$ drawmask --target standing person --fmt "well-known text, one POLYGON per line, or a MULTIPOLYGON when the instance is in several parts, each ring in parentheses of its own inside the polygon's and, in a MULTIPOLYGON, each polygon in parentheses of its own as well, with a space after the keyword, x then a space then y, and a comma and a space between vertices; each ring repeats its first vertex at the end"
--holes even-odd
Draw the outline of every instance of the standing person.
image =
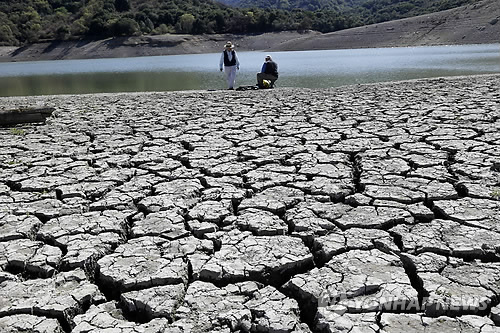
POLYGON ((225 44, 225 48, 221 56, 219 66, 221 71, 223 71, 223 65, 225 73, 228 87, 229 90, 233 90, 235 82, 236 76, 236 70, 239 70, 240 63, 237 55, 234 49, 234 45, 229 41, 225 44))
POLYGON ((263 80, 267 80, 271 81, 271 86, 269 87, 273 87, 274 83, 278 78, 278 67, 277 63, 273 61, 271 56, 270 55, 266 55, 264 64, 262 65, 261 72, 257 74, 257 84, 259 88, 264 88, 263 80))

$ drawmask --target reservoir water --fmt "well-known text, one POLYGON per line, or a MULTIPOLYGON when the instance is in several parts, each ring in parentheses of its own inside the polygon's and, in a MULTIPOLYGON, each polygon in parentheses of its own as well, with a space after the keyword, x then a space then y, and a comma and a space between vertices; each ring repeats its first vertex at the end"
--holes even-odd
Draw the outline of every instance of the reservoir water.
MULTIPOLYGON (((64 60, 0 63, 0 96, 18 96, 60 94, 77 94, 88 93, 222 89, 226 87, 223 74, 219 72, 218 66, 220 53, 204 54, 82 60, 64 60)), ((447 76, 500 73, 500 44, 480 44, 472 45, 334 50, 312 51, 276 52, 269 53, 278 64, 280 76, 277 82, 278 87, 326 88, 344 85, 447 76)), ((237 75, 236 86, 256 84, 255 74, 260 68, 267 52, 238 52, 241 68, 237 75)))

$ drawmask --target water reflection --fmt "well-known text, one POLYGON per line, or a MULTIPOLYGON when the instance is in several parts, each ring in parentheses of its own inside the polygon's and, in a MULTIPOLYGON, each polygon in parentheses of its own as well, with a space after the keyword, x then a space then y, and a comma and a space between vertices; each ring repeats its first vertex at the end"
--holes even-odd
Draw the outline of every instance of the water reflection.
MULTIPOLYGON (((225 85, 223 74, 218 71, 219 54, 190 55, 108 59, 45 61, 36 62, 0 63, 0 96, 63 94, 77 94, 86 93, 191 90, 224 89, 225 85)), ((318 88, 333 87, 342 85, 381 82, 431 77, 494 73, 500 73, 500 44, 482 45, 367 49, 285 52, 276 52, 272 53, 280 68, 280 78, 277 83, 278 87, 295 87, 318 88)), ((255 74, 261 66, 265 56, 265 52, 240 52, 241 69, 237 76, 237 85, 255 85, 255 74)))
POLYGON ((127 73, 93 73, 71 74, 48 75, 26 76, 3 78, 0 81, 0 96, 33 95, 62 94, 76 94, 110 92, 108 93, 119 92, 162 91, 200 89, 199 84, 203 79, 203 73, 176 72, 160 72, 156 73, 146 72, 131 72, 127 73))

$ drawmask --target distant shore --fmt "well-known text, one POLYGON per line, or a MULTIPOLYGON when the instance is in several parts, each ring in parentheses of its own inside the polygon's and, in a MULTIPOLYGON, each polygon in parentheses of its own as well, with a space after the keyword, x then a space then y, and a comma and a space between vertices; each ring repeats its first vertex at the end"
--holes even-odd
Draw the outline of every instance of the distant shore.
POLYGON ((89 59, 210 53, 220 52, 225 42, 231 39, 239 51, 266 51, 270 52, 337 49, 447 45, 500 43, 500 8, 496 0, 483 0, 475 4, 426 15, 354 28, 331 33, 322 33, 314 31, 303 32, 291 31, 272 33, 241 35, 224 34, 210 35, 166 35, 112 38, 104 40, 94 41, 90 40, 36 43, 22 47, 0 47, 0 62, 70 59, 89 59))

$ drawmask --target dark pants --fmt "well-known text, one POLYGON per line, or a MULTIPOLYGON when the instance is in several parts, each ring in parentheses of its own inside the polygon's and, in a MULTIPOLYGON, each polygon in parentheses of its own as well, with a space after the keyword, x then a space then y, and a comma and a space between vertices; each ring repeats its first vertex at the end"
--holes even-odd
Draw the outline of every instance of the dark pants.
POLYGON ((263 85, 263 80, 270 80, 271 82, 271 86, 273 86, 275 81, 279 78, 271 74, 263 73, 257 73, 257 83, 259 87, 262 87, 263 85))

